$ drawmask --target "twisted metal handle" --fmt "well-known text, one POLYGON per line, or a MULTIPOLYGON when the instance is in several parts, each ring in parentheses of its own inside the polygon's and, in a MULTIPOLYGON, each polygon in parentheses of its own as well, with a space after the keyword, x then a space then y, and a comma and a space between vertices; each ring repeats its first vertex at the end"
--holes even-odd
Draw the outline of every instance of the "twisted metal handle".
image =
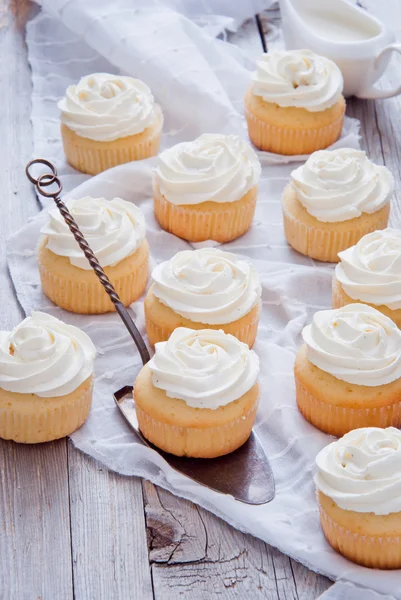
POLYGON ((143 364, 145 364, 151 359, 144 340, 121 300, 115 289, 83 235, 74 219, 66 206, 59 196, 62 190, 62 185, 60 180, 57 175, 57 171, 53 164, 44 159, 36 159, 29 162, 26 168, 26 175, 30 182, 34 184, 38 193, 45 197, 53 199, 71 232, 105 290, 109 296, 128 331, 135 343, 141 357, 143 364), (34 165, 43 165, 50 169, 50 172, 42 174, 37 178, 33 177, 30 170, 34 165), (52 186, 52 189, 48 191, 45 188, 52 186))

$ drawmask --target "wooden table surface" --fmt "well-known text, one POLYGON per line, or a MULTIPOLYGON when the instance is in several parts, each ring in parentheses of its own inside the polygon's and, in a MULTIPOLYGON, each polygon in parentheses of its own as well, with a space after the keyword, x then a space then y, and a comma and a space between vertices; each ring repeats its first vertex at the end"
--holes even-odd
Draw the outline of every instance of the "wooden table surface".
MULTIPOLYGON (((329 580, 312 572, 256 538, 241 533, 206 511, 138 478, 121 477, 76 450, 69 440, 35 446, 25 446, 0 440, 0 600, 152 600, 211 600, 215 599, 314 600, 332 584, 329 580)), ((31 80, 24 38, 24 25, 35 9, 28 0, 0 0, 0 153, 1 157, 0 180, 1 207, 0 230, 0 329, 9 329, 19 322, 22 316, 6 266, 5 239, 39 211, 38 203, 24 175, 24 166, 32 155, 30 113, 31 80)), ((352 99, 347 102, 347 114, 361 119, 364 148, 375 162, 387 165, 396 177, 396 196, 401 197, 400 159, 401 151, 401 98, 374 102, 352 99)), ((267 41, 278 12, 269 11, 247 22, 238 33, 230 36, 230 41, 257 55, 262 51, 261 30, 267 41)), ((400 16, 400 0, 388 0, 378 3, 373 0, 363 0, 363 5, 383 20, 386 15, 400 16)), ((399 84, 399 64, 395 63, 383 80, 383 86, 399 84)), ((394 202, 391 225, 401 226, 400 203, 394 202)))

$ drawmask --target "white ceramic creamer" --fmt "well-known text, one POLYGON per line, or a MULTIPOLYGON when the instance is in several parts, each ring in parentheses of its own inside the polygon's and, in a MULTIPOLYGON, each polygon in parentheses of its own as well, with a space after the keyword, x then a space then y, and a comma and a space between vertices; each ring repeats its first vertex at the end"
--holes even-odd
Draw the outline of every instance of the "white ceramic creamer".
POLYGON ((354 95, 363 98, 388 98, 401 93, 401 85, 395 89, 383 90, 374 87, 374 83, 379 79, 388 65, 392 52, 401 53, 401 44, 393 44, 394 36, 380 21, 346 0, 279 0, 282 18, 282 24, 286 49, 301 49, 306 48, 333 60, 341 69, 344 79, 344 96, 354 95))

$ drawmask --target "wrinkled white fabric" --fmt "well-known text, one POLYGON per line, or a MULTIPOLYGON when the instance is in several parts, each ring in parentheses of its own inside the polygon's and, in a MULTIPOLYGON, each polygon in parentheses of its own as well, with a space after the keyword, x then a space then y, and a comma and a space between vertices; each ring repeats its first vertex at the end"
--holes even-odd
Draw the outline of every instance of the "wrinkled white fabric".
MULTIPOLYGON (((331 267, 319 265, 291 250, 285 242, 282 227, 280 197, 293 165, 272 166, 272 162, 288 163, 288 158, 257 153, 263 166, 258 203, 252 229, 242 238, 224 246, 225 250, 237 252, 254 263, 261 277, 263 310, 255 351, 263 365, 259 379, 262 392, 255 428, 268 454, 276 479, 277 495, 274 501, 264 506, 250 507, 198 485, 170 469, 158 455, 137 444, 115 407, 112 392, 133 380, 140 367, 140 360, 130 337, 115 314, 89 317, 64 313, 63 318, 80 326, 92 337, 98 351, 93 409, 87 422, 72 438, 75 445, 107 466, 126 475, 139 475, 203 506, 241 530, 250 532, 312 568, 335 578, 345 577, 366 586, 388 592, 401 588, 398 573, 374 573, 351 564, 329 548, 320 529, 313 480, 315 455, 331 439, 307 423, 296 409, 292 369, 302 327, 310 321, 314 311, 330 306, 331 267)), ((242 114, 242 100, 254 63, 237 48, 211 38, 209 32, 216 32, 222 21, 218 19, 202 28, 184 16, 157 11, 151 0, 134 15, 137 5, 130 1, 122 21, 117 14, 126 0, 116 3, 103 0, 81 2, 70 0, 62 12, 63 21, 41 14, 28 27, 27 39, 33 75, 32 117, 35 155, 55 160, 67 191, 84 182, 73 196, 118 197, 137 203, 145 215, 153 265, 172 257, 178 251, 191 249, 187 243, 160 230, 153 216, 151 197, 151 178, 154 159, 119 167, 89 180, 66 166, 60 143, 57 102, 70 84, 89 72, 116 72, 118 66, 124 73, 144 80, 151 88, 166 117, 162 143, 164 148, 176 143, 193 139, 203 133, 217 132, 247 136, 242 114), (103 27, 106 17, 110 27, 103 27)), ((9 264, 20 302, 28 314, 35 305, 60 316, 61 312, 41 294, 35 256, 35 249, 43 215, 10 240, 9 264)), ((337 144, 358 148, 358 122, 346 120, 346 134, 337 144)), ((219 2, 230 13, 216 10, 215 14, 234 16, 234 11, 243 15, 256 4, 219 2)), ((144 333, 143 304, 141 300, 132 309, 140 331, 144 333)), ((61 16, 61 2, 44 0, 44 4, 57 17, 61 16)), ((186 3, 171 0, 170 7, 200 9, 197 1, 186 3)), ((209 13, 213 0, 206 0, 200 5, 209 13)))

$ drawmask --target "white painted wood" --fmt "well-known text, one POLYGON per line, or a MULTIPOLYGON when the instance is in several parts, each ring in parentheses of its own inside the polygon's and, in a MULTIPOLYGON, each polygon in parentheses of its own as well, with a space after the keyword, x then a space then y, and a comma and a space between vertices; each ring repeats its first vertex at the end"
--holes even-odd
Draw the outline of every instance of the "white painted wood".
POLYGON ((127 599, 152 600, 153 596, 149 565, 142 493, 141 480, 135 477, 122 477, 115 473, 109 471, 99 463, 75 449, 71 441, 68 442, 68 463, 70 490, 72 553, 74 577, 74 600, 123 600, 127 599))
MULTIPOLYGON (((26 446, 0 440, 0 597, 5 600, 59 599, 68 600, 73 599, 69 525, 69 510, 66 444, 65 440, 47 445, 26 446)), ((17 324, 22 316, 6 266, 5 239, 12 232, 16 230, 39 210, 35 196, 24 174, 25 163, 29 160, 31 151, 30 100, 31 91, 30 76, 23 36, 25 20, 30 8, 30 2, 11 2, 0 0, 0 81, 1 99, 0 122, 1 139, 0 150, 0 196, 1 208, 0 231, 0 329, 7 329, 17 324)))

